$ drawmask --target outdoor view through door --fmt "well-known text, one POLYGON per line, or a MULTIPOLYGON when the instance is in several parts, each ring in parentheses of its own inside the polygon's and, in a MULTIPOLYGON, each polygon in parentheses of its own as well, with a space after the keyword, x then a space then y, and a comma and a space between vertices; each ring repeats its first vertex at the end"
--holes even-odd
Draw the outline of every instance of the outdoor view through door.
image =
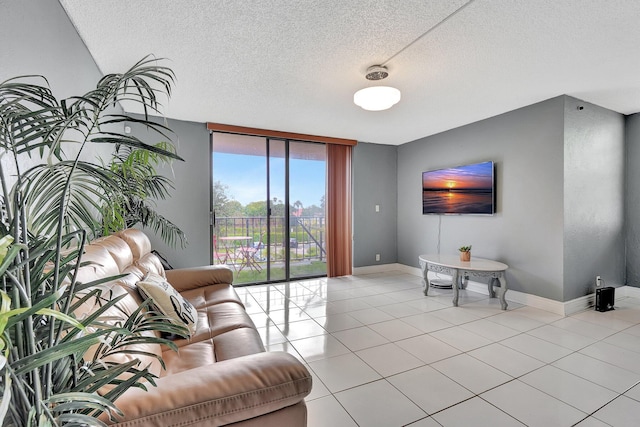
POLYGON ((326 149, 325 144, 255 136, 212 132, 212 264, 226 264, 234 270, 234 284, 260 283, 326 275, 325 193, 326 181, 326 149))

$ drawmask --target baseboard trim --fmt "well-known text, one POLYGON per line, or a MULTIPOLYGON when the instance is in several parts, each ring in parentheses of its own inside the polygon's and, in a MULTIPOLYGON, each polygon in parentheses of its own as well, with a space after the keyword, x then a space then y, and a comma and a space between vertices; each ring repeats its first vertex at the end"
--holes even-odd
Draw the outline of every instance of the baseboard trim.
MULTIPOLYGON (((595 293, 589 294, 566 302, 562 302, 530 294, 509 289, 506 295, 506 300, 540 309, 564 316, 570 315, 594 306, 595 302, 595 293)), ((385 264, 353 268, 353 275, 357 275, 372 274, 393 271, 398 271, 420 277, 422 277, 422 272, 420 268, 410 266, 398 263, 385 264)), ((629 286, 621 286, 616 288, 616 301, 628 297, 640 298, 640 288, 629 286)), ((485 295, 489 295, 487 284, 468 280, 467 289, 485 295)), ((451 276, 439 274, 438 278, 444 277, 451 281, 451 276)))
MULTIPOLYGON (((359 275, 372 274, 393 271, 398 271, 407 272, 407 269, 412 270, 415 268, 409 266, 398 263, 389 263, 391 264, 370 265, 372 266, 354 267, 352 269, 352 275, 359 275)), ((416 275, 420 276, 421 274, 419 267, 414 269, 418 271, 416 275)))

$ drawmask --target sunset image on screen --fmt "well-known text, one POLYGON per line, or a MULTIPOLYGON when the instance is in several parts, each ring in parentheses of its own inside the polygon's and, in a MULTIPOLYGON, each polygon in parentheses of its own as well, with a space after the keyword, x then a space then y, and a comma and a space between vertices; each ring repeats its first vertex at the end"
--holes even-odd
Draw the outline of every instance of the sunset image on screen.
POLYGON ((422 176, 423 196, 423 214, 494 214, 494 197, 493 162, 481 163, 424 172, 422 176))

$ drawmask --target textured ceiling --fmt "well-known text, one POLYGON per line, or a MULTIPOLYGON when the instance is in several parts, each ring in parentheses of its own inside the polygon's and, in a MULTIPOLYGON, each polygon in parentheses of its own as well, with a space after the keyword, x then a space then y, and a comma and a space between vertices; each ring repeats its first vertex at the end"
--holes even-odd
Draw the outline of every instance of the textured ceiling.
POLYGON ((213 122, 327 136, 356 139, 360 141, 398 145, 563 94, 567 94, 625 114, 640 112, 640 0, 477 0, 388 62, 390 76, 384 82, 402 90, 402 101, 387 112, 367 112, 352 104, 353 92, 370 84, 364 77, 366 67, 386 61, 468 0, 265 0, 261 1, 205 0, 100 0, 59 0, 103 73, 121 72, 148 54, 167 59, 178 78, 175 90, 165 112, 166 117, 199 122, 213 122))

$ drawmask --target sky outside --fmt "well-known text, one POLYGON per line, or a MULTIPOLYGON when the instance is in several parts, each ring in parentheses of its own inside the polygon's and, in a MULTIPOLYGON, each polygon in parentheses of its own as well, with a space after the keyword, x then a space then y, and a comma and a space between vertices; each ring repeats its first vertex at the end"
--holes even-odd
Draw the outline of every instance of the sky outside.
MULTIPOLYGON (((228 186, 227 195, 230 199, 236 200, 245 206, 250 202, 262 201, 266 200, 266 158, 261 156, 241 155, 215 152, 214 157, 213 174, 214 180, 228 186)), ((298 200, 306 207, 313 205, 320 206, 320 200, 325 191, 325 161, 290 159, 290 199, 291 205, 298 200)), ((273 158, 271 164, 271 198, 276 197, 284 202, 284 171, 285 163, 283 158, 273 158)))

